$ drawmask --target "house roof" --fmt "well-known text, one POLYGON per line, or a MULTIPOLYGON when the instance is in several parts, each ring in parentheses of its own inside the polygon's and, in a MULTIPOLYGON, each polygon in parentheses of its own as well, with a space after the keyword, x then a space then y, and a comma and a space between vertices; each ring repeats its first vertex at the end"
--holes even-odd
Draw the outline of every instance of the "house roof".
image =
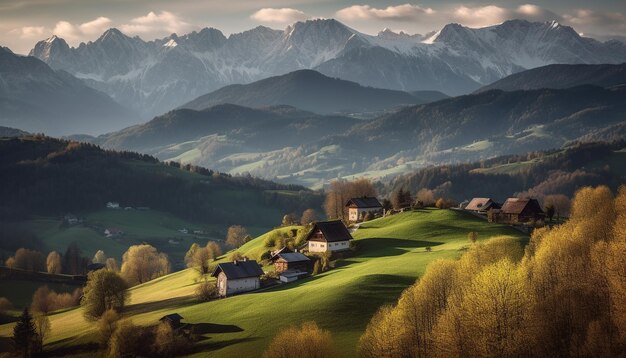
POLYGON ((506 214, 521 214, 527 207, 531 210, 537 213, 544 213, 540 205, 536 199, 528 199, 512 198, 508 198, 503 205, 501 211, 506 214))
POLYGON ((289 278, 292 277, 298 277, 306 275, 309 273, 297 270, 287 270, 282 272, 281 271, 280 276, 281 276, 289 278))
POLYGON ((493 200, 490 198, 474 198, 466 205, 465 210, 475 211, 486 210, 494 204, 493 200))
POLYGON ((378 207, 382 208, 381 204, 376 197, 367 197, 362 197, 356 198, 352 198, 346 203, 346 207, 351 206, 349 207, 366 208, 378 208, 378 207))
POLYGON ((287 262, 298 262, 311 261, 308 257, 301 253, 280 253, 278 254, 273 256, 271 260, 277 260, 281 259, 287 262))
POLYGON ((182 320, 183 318, 182 316, 177 313, 172 313, 174 314, 170 314, 166 315, 159 319, 159 321, 165 321, 163 320, 171 321, 175 321, 182 320))
POLYGON ((245 260, 243 261, 237 261, 231 262, 221 263, 217 266, 212 274, 213 277, 217 277, 220 272, 225 272, 224 273, 228 279, 238 279, 252 277, 258 277, 264 274, 263 270, 261 268, 255 260, 245 260))
POLYGON ((271 257, 272 259, 282 253, 289 253, 294 252, 285 246, 282 247, 282 248, 271 252, 271 257))
POLYGON ((316 222, 312 230, 307 239, 307 240, 320 241, 315 239, 311 239, 311 236, 315 234, 318 230, 322 232, 325 240, 321 241, 334 242, 351 240, 352 238, 348 230, 341 220, 334 220, 336 221, 316 222))

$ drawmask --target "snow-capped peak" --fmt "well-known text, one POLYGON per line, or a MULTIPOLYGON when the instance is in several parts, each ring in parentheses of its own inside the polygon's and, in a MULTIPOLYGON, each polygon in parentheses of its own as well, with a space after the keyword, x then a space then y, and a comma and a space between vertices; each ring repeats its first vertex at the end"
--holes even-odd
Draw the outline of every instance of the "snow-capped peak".
POLYGON ((52 36, 44 41, 47 43, 52 43, 59 38, 55 35, 52 36))
POLYGON ((178 46, 178 44, 174 39, 170 39, 168 42, 163 45, 163 47, 169 48, 173 48, 177 46, 178 46))
POLYGON ((438 37, 440 35, 441 31, 436 31, 431 35, 427 37, 423 40, 421 42, 425 44, 433 44, 438 37))

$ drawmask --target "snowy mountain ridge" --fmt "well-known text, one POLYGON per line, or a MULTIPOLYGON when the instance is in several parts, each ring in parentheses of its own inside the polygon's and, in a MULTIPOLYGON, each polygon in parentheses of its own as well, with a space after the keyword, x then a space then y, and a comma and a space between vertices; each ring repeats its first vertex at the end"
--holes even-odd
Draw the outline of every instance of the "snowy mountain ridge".
POLYGON ((293 23, 282 31, 262 26, 226 37, 220 30, 209 28, 179 36, 175 34, 162 39, 147 41, 125 35, 117 29, 109 29, 98 39, 72 48, 62 39, 54 36, 37 44, 30 54, 42 60, 55 69, 63 69, 82 79, 93 88, 103 91, 122 104, 138 111, 146 118, 165 112, 201 95, 230 84, 250 82, 300 69, 314 69, 326 75, 354 81, 367 86, 404 90, 437 90, 453 95, 468 93, 510 74, 526 69, 554 63, 620 63, 626 61, 626 45, 616 41, 603 43, 579 36, 572 28, 554 22, 536 23, 520 20, 512 20, 490 27, 474 29, 451 23, 428 37, 398 33, 386 29, 375 36, 361 33, 333 19, 319 19, 293 23))

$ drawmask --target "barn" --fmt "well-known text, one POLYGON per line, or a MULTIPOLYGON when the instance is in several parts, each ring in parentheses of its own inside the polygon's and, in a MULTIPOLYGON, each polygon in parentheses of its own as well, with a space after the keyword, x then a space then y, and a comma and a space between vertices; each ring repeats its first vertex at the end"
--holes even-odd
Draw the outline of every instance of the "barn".
POLYGON ((505 202, 499 212, 497 221, 501 222, 512 223, 520 223, 529 222, 535 220, 545 220, 545 214, 539 203, 536 199, 509 198, 505 202))
POLYGON ((292 270, 306 272, 311 272, 312 268, 311 261, 308 257, 301 253, 295 252, 279 252, 271 257, 272 262, 274 263, 275 271, 278 273, 284 272, 288 270, 292 270))

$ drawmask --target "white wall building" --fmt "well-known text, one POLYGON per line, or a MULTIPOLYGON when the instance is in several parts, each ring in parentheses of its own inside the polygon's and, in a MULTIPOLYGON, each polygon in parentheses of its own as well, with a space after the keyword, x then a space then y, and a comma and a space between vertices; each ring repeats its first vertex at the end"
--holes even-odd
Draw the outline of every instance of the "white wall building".
POLYGON ((263 271, 256 261, 252 260, 248 260, 238 261, 236 260, 232 262, 222 263, 218 265, 212 274, 212 276, 217 278, 217 286, 219 295, 223 297, 239 293, 255 290, 260 288, 260 276, 264 274, 263 271))

